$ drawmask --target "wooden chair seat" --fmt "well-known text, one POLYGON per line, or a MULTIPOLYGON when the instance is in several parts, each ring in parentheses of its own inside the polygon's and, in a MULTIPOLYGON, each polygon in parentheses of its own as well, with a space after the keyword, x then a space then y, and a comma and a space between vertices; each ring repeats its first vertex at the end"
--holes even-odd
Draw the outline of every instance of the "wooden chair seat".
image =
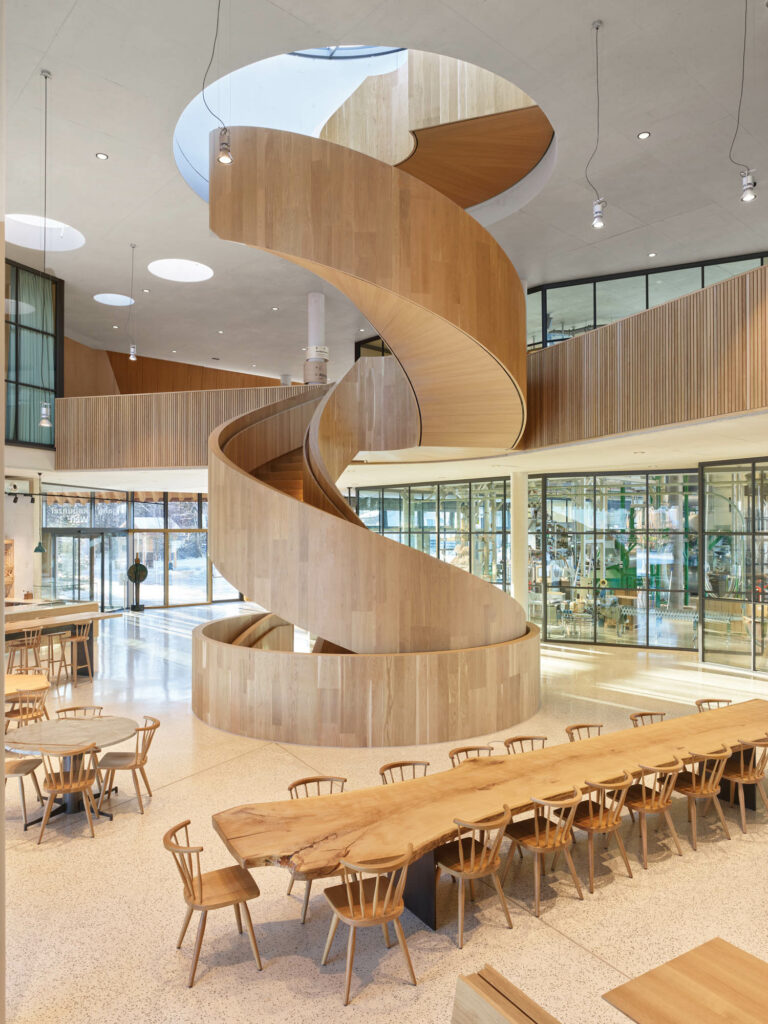
POLYGON ((38 758, 21 758, 15 759, 5 758, 5 773, 6 777, 20 777, 27 776, 33 772, 42 765, 42 759, 38 758))
POLYGON ((654 813, 662 811, 670 806, 672 800, 661 793, 651 792, 640 784, 629 786, 625 800, 625 807, 634 811, 644 809, 649 813, 654 813))
POLYGON ((333 910, 344 923, 360 927, 377 926, 384 922, 399 918, 404 911, 404 903, 402 899, 392 901, 383 913, 381 907, 384 885, 379 881, 378 908, 374 912, 374 904, 376 900, 376 877, 365 878, 362 887, 362 898, 357 885, 351 914, 346 885, 341 884, 325 889, 324 894, 333 910))
POLYGON ((620 819, 612 823, 608 823, 600 804, 590 800, 585 800, 577 806, 574 816, 573 825, 583 830, 603 833, 607 833, 620 827, 620 819))
POLYGON ((557 840, 553 840, 553 834, 550 828, 549 840, 547 837, 547 818, 543 815, 535 815, 535 816, 511 823, 507 826, 506 831, 507 836, 525 846, 532 849, 539 849, 552 851, 561 846, 569 846, 572 839, 569 831, 564 831, 559 835, 557 840))
POLYGON ((49 793, 56 793, 67 794, 82 791, 84 787, 92 789, 96 781, 96 770, 88 770, 81 773, 76 780, 70 780, 70 774, 64 771, 45 774, 42 783, 43 789, 49 793))
POLYGON ((741 755, 737 753, 731 756, 726 762, 722 778, 727 781, 740 782, 747 784, 755 784, 765 777, 765 771, 747 762, 742 763, 741 755))
POLYGON ((467 879, 484 877, 500 868, 501 858, 498 854, 495 859, 484 863, 483 858, 478 855, 482 852, 480 846, 468 835, 460 841, 455 841, 438 848, 435 853, 435 861, 439 864, 440 870, 455 876, 462 875, 467 879), (473 861, 473 843, 475 847, 475 862, 481 864, 476 871, 471 871, 469 866, 473 861), (461 853, 459 849, 460 844, 462 848, 461 853))
POLYGON ((185 892, 185 901, 194 910, 210 910, 219 909, 256 898, 261 894, 255 881, 248 871, 238 865, 232 865, 227 867, 206 872, 201 875, 202 899, 196 899, 185 892))
MULTIPOLYGON (((705 785, 703 788, 699 776, 695 773, 688 771, 683 771, 679 773, 675 788, 677 792, 683 795, 693 795, 700 797, 708 795, 710 789, 705 785)), ((719 793, 719 784, 711 791, 714 793, 719 793)))
POLYGON ((105 754, 99 761, 99 767, 104 770, 115 769, 130 769, 136 767, 140 767, 136 762, 136 756, 134 751, 115 751, 105 754))

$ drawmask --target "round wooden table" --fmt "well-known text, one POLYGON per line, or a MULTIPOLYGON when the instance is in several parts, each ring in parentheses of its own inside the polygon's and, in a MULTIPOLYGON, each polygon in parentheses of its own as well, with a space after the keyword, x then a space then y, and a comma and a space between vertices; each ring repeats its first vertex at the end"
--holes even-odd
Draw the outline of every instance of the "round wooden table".
POLYGON ((38 691, 50 688, 50 683, 47 675, 35 673, 23 674, 14 673, 10 674, 5 674, 5 694, 6 698, 20 691, 38 691))
MULTIPOLYGON (((48 721, 43 721, 9 731, 4 738, 5 750, 24 755, 60 754, 64 751, 84 747, 94 743, 100 749, 125 741, 135 735, 138 724, 128 717, 104 716, 91 718, 67 718, 48 721)), ((81 811, 83 807, 81 794, 73 794, 66 797, 58 808, 53 811, 52 816, 63 811, 68 814, 81 811)), ((112 818, 111 814, 102 811, 100 815, 112 818)))

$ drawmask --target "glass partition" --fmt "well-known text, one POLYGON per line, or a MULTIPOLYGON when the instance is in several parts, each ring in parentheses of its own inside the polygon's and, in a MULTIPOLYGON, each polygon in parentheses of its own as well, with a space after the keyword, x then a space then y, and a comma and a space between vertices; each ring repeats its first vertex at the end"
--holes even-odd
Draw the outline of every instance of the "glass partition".
POLYGON ((192 532, 169 531, 167 535, 169 545, 168 568, 168 605, 181 605, 203 603, 207 600, 207 533, 201 530, 192 532))
POLYGON ((595 323, 594 314, 594 282, 587 283, 564 286, 551 286, 546 289, 546 337, 548 341, 556 341, 565 339, 593 328, 595 323))

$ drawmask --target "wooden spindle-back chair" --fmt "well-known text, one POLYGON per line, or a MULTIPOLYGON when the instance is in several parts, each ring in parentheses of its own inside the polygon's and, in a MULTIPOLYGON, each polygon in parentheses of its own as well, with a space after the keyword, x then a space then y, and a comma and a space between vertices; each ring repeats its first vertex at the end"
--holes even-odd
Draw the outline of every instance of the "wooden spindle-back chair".
POLYGON ((682 849, 669 811, 679 774, 684 768, 683 762, 676 758, 655 766, 641 765, 639 771, 639 780, 629 788, 625 798, 625 805, 633 819, 636 812, 640 818, 642 853, 642 867, 647 870, 647 815, 652 814, 661 814, 664 818, 677 850, 678 855, 682 856, 682 849))
POLYGON ((483 756, 492 756, 494 752, 493 746, 489 744, 487 745, 474 745, 457 747, 451 750, 448 755, 454 768, 458 767, 462 762, 466 760, 483 756))
POLYGON ((5 732, 7 733, 11 724, 15 724, 18 728, 49 718, 46 707, 46 701, 48 689, 28 691, 20 690, 10 695, 10 699, 6 699, 5 710, 5 732))
POLYGON ((729 699, 717 699, 710 698, 706 699, 699 699, 695 701, 696 706, 699 712, 714 710, 731 705, 733 700, 729 699))
MULTIPOLYGON (((290 784, 288 788, 291 799, 301 799, 343 792, 347 779, 343 777, 318 775, 302 778, 290 784)), ((306 920, 312 884, 312 879, 306 879, 304 875, 291 869, 291 874, 286 895, 291 895, 294 882, 298 880, 305 880, 305 889, 301 915, 301 923, 305 924, 306 920)))
POLYGON ((520 735, 507 738, 503 742, 509 755, 528 752, 537 749, 542 749, 546 746, 547 740, 547 736, 525 735, 520 735))
POLYGON ((42 789, 48 795, 37 844, 41 843, 56 797, 66 798, 75 794, 81 794, 92 837, 95 837, 92 814, 99 816, 93 794, 93 787, 96 780, 96 754, 97 748, 94 743, 85 746, 57 752, 41 751, 44 773, 42 789))
POLYGON ((138 777, 140 773, 149 796, 152 797, 152 791, 147 778, 146 771, 150 747, 161 722, 156 717, 144 715, 144 724, 136 729, 135 738, 135 747, 133 751, 111 751, 99 759, 98 766, 104 777, 99 800, 99 809, 105 796, 109 796, 113 786, 116 771, 131 771, 140 812, 144 813, 143 802, 138 777))
POLYGON ((594 834, 601 834, 614 836, 629 876, 633 877, 620 831, 622 811, 628 790, 633 783, 633 775, 625 770, 622 775, 599 782, 585 782, 589 789, 587 799, 578 804, 575 810, 572 827, 586 832, 588 841, 589 879, 589 892, 594 893, 594 834))
POLYGON ((383 784, 391 784, 409 779, 426 776, 430 763, 425 761, 409 761, 408 760, 388 763, 380 767, 379 772, 383 784))
POLYGON ((666 715, 666 712, 636 712, 629 715, 633 727, 641 727, 663 721, 666 715))
POLYGON ((727 839, 731 839, 718 796, 721 781, 726 764, 732 753, 731 747, 723 745, 718 749, 704 753, 690 752, 690 770, 680 772, 675 785, 675 791, 687 797, 690 823, 690 834, 693 850, 697 850, 697 801, 703 799, 713 802, 727 839))
POLYGON ((734 802, 734 790, 737 786, 740 811, 740 820, 742 831, 746 834, 746 813, 744 791, 744 785, 754 785, 766 810, 768 810, 768 797, 765 790, 764 779, 768 765, 768 737, 746 743, 742 739, 738 742, 745 745, 730 757, 726 763, 722 778, 730 784, 730 803, 734 802))
POLYGON ((564 727, 568 736, 569 742, 573 742, 601 735, 603 725, 594 723, 578 723, 564 727))

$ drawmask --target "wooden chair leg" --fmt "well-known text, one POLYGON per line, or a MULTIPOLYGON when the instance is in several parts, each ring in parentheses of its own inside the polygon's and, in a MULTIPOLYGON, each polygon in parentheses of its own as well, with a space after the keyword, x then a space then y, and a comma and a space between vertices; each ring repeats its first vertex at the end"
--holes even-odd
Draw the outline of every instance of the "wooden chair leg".
POLYGON ((403 952, 409 972, 412 983, 415 987, 416 981, 415 974, 400 921, 397 917, 393 922, 398 941, 403 952))
POLYGON ((139 770, 145 785, 148 794, 151 798, 153 796, 151 788, 149 784, 145 769, 143 766, 140 766, 139 770))
POLYGON ((694 851, 697 851, 697 815, 696 802, 694 798, 688 797, 689 805, 690 827, 691 840, 694 851))
POLYGON ((502 873, 502 886, 506 881, 507 875, 513 859, 515 848, 519 845, 514 841, 512 841, 509 847, 504 867, 502 873))
POLYGON ((83 643, 83 651, 87 668, 90 682, 93 683, 93 676, 90 658, 87 643, 83 643))
POLYGON ((91 813, 89 800, 86 792, 82 793, 83 804, 90 828, 91 837, 95 839, 95 834, 93 824, 93 819, 91 813))
POLYGON ((301 917, 302 926, 306 921, 309 902, 312 883, 312 879, 306 880, 306 884, 301 917))
POLYGON ((760 796, 766 811, 768 811, 768 797, 765 792, 763 780, 759 780, 756 784, 756 789, 760 796))
POLYGON ((537 917, 540 917, 540 900, 541 878, 541 872, 540 857, 538 853, 534 853, 533 861, 535 900, 535 913, 537 917))
POLYGON ((245 901, 241 903, 242 911, 244 917, 253 954, 257 964, 257 970, 262 971, 262 964, 254 931, 252 921, 247 903, 245 901))
POLYGON ((492 879, 504 911, 507 922, 507 927, 512 928, 513 927, 509 912, 508 906, 501 885, 497 872, 493 872, 492 879))
POLYGON ((203 910, 200 918, 192 963, 189 976, 188 986, 192 988, 200 954, 204 934, 206 925, 207 911, 203 910))
POLYGON ((475 895, 474 880, 469 878, 468 884, 470 899, 473 903, 475 900, 475 895))
POLYGON ((237 903, 233 904, 238 933, 243 935, 243 928, 241 916, 240 905, 237 903))
POLYGON ((464 914, 465 908, 465 882, 463 877, 459 877, 458 882, 458 944, 459 948, 463 948, 464 914))
POLYGON ((390 948, 389 934, 388 929, 387 922, 385 922, 381 925, 384 938, 386 949, 390 948))
POLYGON ((588 845, 589 884, 589 892, 594 894, 594 836, 591 831, 587 833, 588 845))
POLYGON ((39 804, 44 805, 44 800, 40 788, 36 775, 35 770, 30 773, 39 804))
MULTIPOLYGON (((740 814, 741 829, 743 833, 746 833, 746 824, 745 801, 743 784, 739 781, 738 786, 738 794, 740 814)), ((731 790, 733 793, 733 783, 731 783, 731 790)), ((733 799, 731 799, 731 803, 733 803, 733 799)))
POLYGON ((351 926, 348 942, 345 983, 344 1005, 348 1005, 351 985, 353 963, 354 959, 356 935, 356 930, 354 926, 351 926))
POLYGON ((131 773, 132 775, 138 803, 140 812, 142 814, 144 813, 143 804, 136 770, 132 769, 131 773))
MULTIPOLYGON (((713 795, 712 799, 717 813, 728 840, 731 840, 731 835, 727 825, 719 799, 717 795, 713 795)), ((743 801, 743 787, 740 785, 739 789, 740 801, 743 801)), ((744 831, 746 831, 745 824, 744 826, 744 831)))
POLYGON ((321 965, 326 965, 336 931, 338 926, 339 920, 338 916, 334 913, 333 914, 326 943, 321 961, 321 965))
POLYGON ((19 775, 18 779, 20 791, 20 797, 21 801, 23 822, 26 827, 27 824, 27 812, 25 795, 23 783, 23 777, 19 775))
POLYGON ((663 813, 668 827, 673 839, 679 856, 683 855, 682 850, 677 833, 668 808, 666 808, 663 813))
POLYGON ((293 872, 291 870, 287 891, 287 895, 291 894, 295 878, 293 872))
POLYGON ((177 949, 181 948, 190 921, 193 913, 193 908, 188 905, 183 924, 177 944, 177 949))
POLYGON ((633 876, 623 839, 619 830, 615 830, 614 834, 629 877, 633 879, 633 876))
POLYGON ((583 901, 583 894, 579 880, 575 868, 570 851, 568 846, 564 846, 563 851, 567 861, 570 871, 572 877, 578 893, 579 899, 583 901))
POLYGON ((47 801, 43 818, 41 823, 41 827, 37 843, 38 845, 41 843, 44 832, 49 820, 54 802, 54 794, 50 794, 47 801))

